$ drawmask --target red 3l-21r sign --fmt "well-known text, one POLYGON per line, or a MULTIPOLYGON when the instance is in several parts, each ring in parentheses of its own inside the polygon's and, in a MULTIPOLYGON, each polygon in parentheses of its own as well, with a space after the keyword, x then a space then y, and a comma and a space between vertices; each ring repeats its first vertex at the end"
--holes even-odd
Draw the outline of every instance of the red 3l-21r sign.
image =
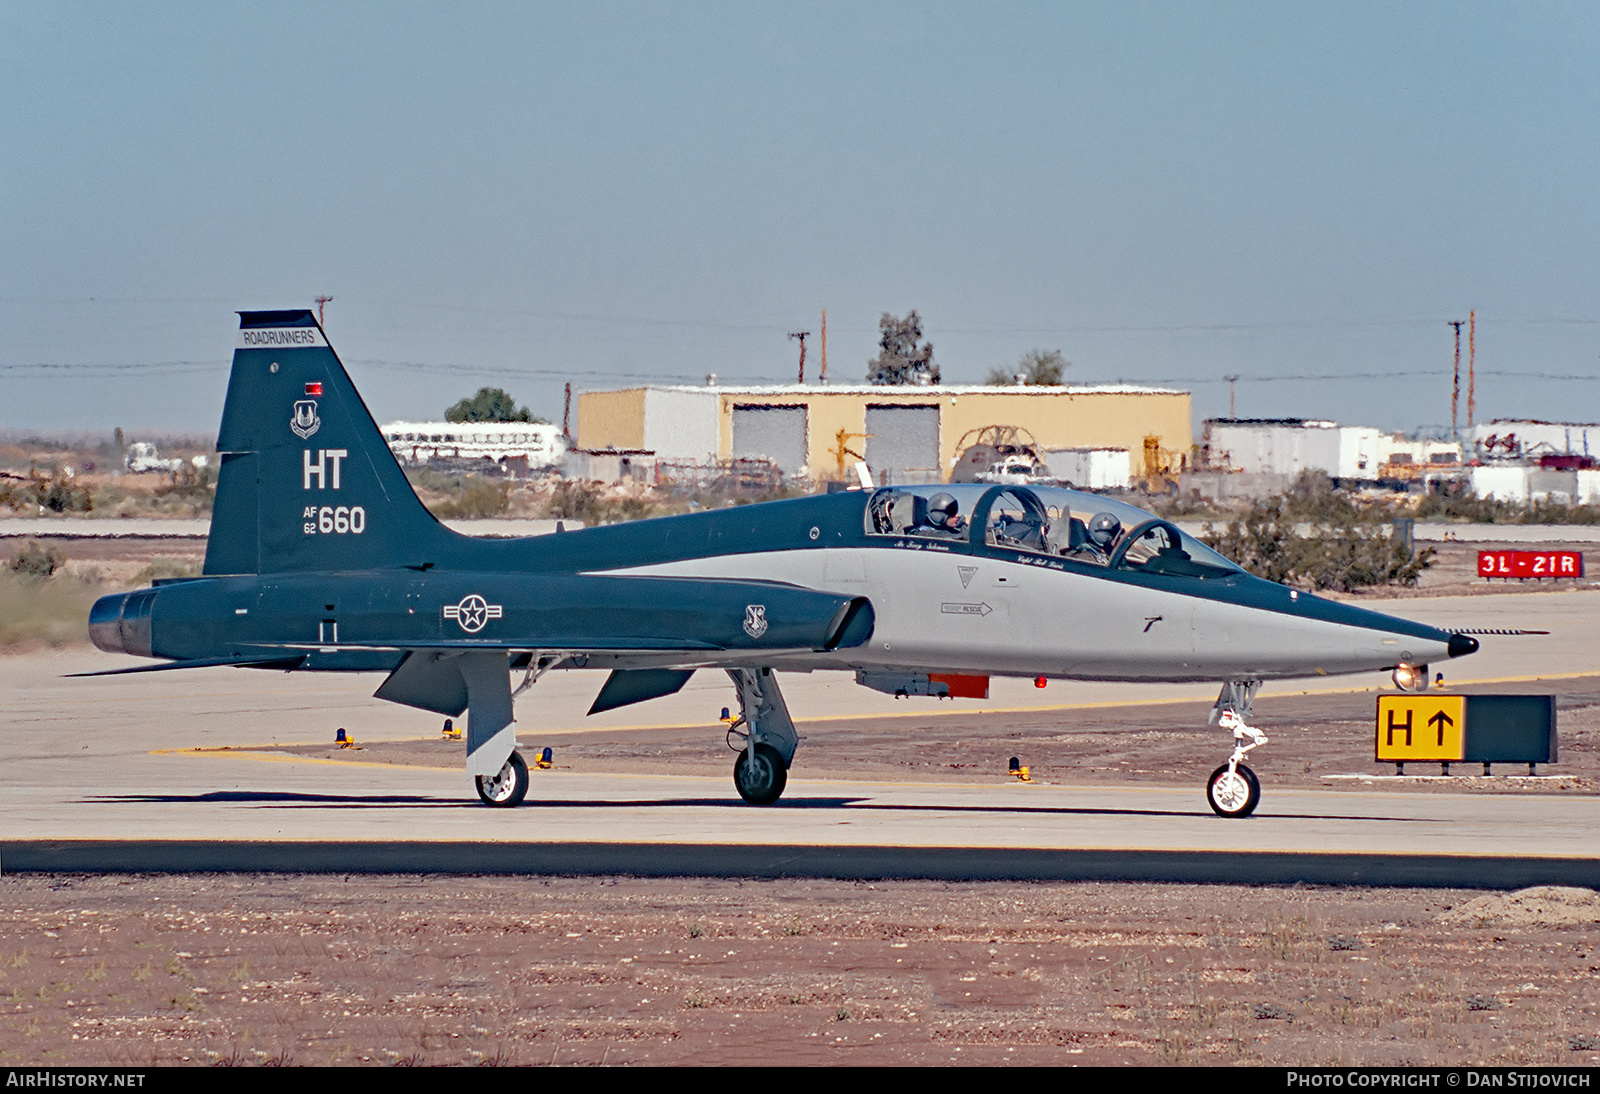
POLYGON ((1562 578, 1580 578, 1584 576, 1584 562, 1582 552, 1564 550, 1548 551, 1502 550, 1498 551, 1479 551, 1478 556, 1478 575, 1487 578, 1525 579, 1562 578))

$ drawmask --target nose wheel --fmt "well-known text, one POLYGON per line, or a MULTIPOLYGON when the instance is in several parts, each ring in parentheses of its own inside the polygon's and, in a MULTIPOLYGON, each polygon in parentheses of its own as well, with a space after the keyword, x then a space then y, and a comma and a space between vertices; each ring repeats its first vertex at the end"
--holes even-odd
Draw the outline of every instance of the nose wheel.
POLYGON ((1259 781, 1251 769, 1243 764, 1228 763, 1221 766, 1212 773, 1207 783, 1207 799, 1214 812, 1223 817, 1242 818, 1250 816, 1259 804, 1261 794, 1259 781))
POLYGON ((741 751, 734 765, 734 779, 737 790, 745 802, 755 805, 767 805, 776 802, 781 796, 786 786, 786 768, 780 753, 772 746, 758 743, 741 751))
POLYGON ((484 804, 496 807, 513 807, 522 803, 529 788, 529 771, 526 763, 517 751, 513 751, 500 771, 492 776, 478 775, 475 779, 477 792, 484 804))

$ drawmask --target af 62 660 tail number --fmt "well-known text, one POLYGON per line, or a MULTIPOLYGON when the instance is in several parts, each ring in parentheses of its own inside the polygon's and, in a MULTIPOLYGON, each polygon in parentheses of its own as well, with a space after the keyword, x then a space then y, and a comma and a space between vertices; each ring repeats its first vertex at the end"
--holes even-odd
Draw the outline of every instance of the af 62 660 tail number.
POLYGON ((307 506, 303 511, 303 534, 363 534, 366 527, 366 516, 363 506, 314 507, 307 506))

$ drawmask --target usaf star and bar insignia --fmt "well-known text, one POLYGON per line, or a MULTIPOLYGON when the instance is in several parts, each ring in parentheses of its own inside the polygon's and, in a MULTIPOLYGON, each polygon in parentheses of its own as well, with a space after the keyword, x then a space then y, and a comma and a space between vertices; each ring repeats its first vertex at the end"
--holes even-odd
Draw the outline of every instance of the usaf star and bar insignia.
POLYGON ((443 607, 443 618, 456 621, 463 631, 469 634, 474 634, 482 630, 488 621, 503 618, 503 605, 488 604, 484 598, 477 594, 469 594, 457 604, 443 607))

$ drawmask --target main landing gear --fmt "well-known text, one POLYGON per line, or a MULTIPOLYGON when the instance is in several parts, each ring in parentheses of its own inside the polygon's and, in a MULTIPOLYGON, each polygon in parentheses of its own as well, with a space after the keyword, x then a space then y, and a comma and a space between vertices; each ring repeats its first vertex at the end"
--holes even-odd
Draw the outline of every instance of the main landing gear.
POLYGON ((512 751, 504 766, 493 776, 477 775, 475 779, 477 792, 484 804, 497 807, 515 807, 524 800, 530 784, 528 767, 518 751, 512 751))
POLYGON ((786 787, 788 769, 798 744, 798 737, 775 677, 769 668, 727 670, 736 687, 741 713, 732 719, 724 708, 723 719, 728 726, 727 737, 729 747, 738 753, 733 772, 735 786, 744 802, 754 805, 770 805, 778 800, 786 787))
POLYGON ((1228 761, 1213 772, 1207 781, 1207 800, 1214 812, 1223 817, 1244 818, 1252 815, 1260 801, 1261 793, 1259 779, 1242 761, 1250 751, 1268 742, 1267 736, 1245 723, 1254 695, 1259 687, 1259 681, 1225 682, 1212 715, 1221 727, 1232 731, 1235 747, 1228 761))
POLYGON ((744 802, 755 805, 768 805, 777 801, 786 787, 787 773, 781 755, 768 744, 749 745, 740 752, 734 766, 734 783, 744 802))

